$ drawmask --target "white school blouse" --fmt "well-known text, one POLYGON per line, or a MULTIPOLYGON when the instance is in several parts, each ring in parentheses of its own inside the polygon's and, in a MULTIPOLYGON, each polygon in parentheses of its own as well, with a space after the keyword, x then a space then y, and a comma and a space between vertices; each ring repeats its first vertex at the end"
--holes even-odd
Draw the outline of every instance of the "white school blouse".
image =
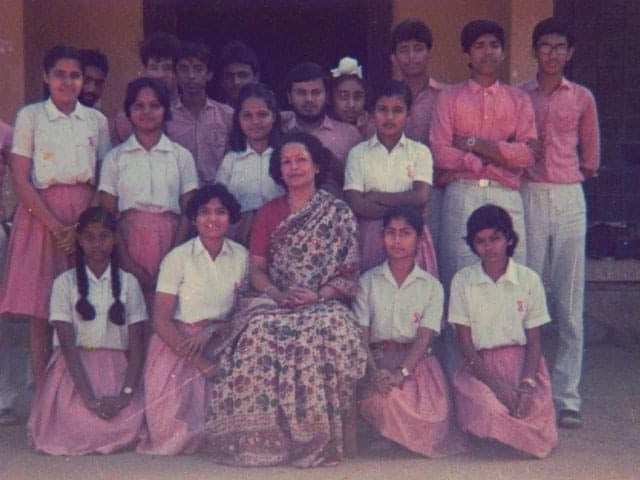
MULTIPOLYGON (((96 311, 96 317, 92 320, 83 320, 75 308, 76 304, 80 297, 77 286, 76 273, 75 269, 68 270, 57 277, 53 284, 50 306, 50 313, 49 322, 60 321, 72 323, 76 337, 76 345, 88 348, 103 348, 119 350, 128 350, 129 346, 128 335, 128 326, 148 319, 143 295, 137 280, 134 276, 120 269, 121 293, 120 298, 125 307, 125 324, 121 326, 115 324, 108 319, 108 311, 114 300, 111 285, 112 271, 110 265, 100 278, 96 278, 89 268, 85 267, 88 280, 88 299, 96 311)), ((53 343, 54 347, 60 346, 58 337, 55 333, 53 343)))
POLYGON ((97 165, 110 149, 108 122, 102 113, 94 109, 86 107, 77 102, 74 111, 67 115, 58 110, 51 99, 45 101, 25 106, 18 112, 13 139, 12 153, 32 159, 30 179, 36 189, 45 189, 56 184, 95 183, 97 165))
POLYGON ((477 350, 513 345, 527 345, 525 329, 531 329, 549 322, 550 318, 548 314, 544 289, 540 278, 533 270, 510 259, 505 273, 495 282, 485 273, 480 262, 462 269, 452 279, 448 316, 448 322, 470 327, 474 346, 477 350))
POLYGON ((234 305, 238 289, 247 275, 248 263, 248 252, 242 245, 225 238, 221 251, 213 261, 198 236, 197 237, 171 250, 161 263, 156 291, 178 296, 178 302, 174 318, 185 323, 193 323, 206 319, 225 320, 234 305))
POLYGON ((169 212, 180 214, 181 210, 179 202, 181 195, 198 188, 198 177, 193 157, 189 151, 162 134, 159 141, 148 151, 140 145, 135 135, 131 135, 126 141, 109 152, 104 161, 101 171, 99 189, 118 198, 118 211, 123 212, 129 209, 158 213, 169 212))
POLYGON ((241 205, 241 212, 256 210, 271 200, 286 193, 284 188, 274 182, 269 173, 270 158, 273 151, 273 147, 268 147, 261 155, 254 150, 248 144, 246 150, 242 152, 231 151, 226 154, 216 174, 216 182, 225 184, 241 205))
POLYGON ((362 192, 375 191, 393 193, 406 191, 413 188, 413 182, 419 181, 432 184, 433 174, 433 161, 430 150, 424 145, 408 138, 403 134, 398 143, 390 152, 380 142, 377 135, 355 146, 349 153, 346 164, 344 190, 352 190, 362 192))
POLYGON ((439 334, 443 310, 444 295, 442 286, 436 278, 416 265, 413 270, 399 287, 396 282, 386 260, 384 263, 369 270, 360 277, 357 295, 352 307, 359 325, 370 327, 370 343, 390 340, 402 343, 410 343, 414 340, 418 327, 426 327, 439 334))

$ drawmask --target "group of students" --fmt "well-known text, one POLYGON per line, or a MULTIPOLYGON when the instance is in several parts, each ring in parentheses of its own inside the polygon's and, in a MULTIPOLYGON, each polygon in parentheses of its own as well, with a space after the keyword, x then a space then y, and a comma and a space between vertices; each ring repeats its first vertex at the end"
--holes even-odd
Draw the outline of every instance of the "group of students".
POLYGON ((531 46, 539 66, 537 78, 516 89, 497 80, 506 51, 503 27, 490 20, 473 20, 462 29, 461 46, 469 61, 470 80, 448 87, 428 76, 428 60, 433 41, 429 28, 419 20, 405 20, 392 31, 391 58, 404 78, 386 82, 368 96, 357 60, 345 57, 330 74, 315 63, 299 63, 286 75, 285 88, 292 111, 280 112, 275 94, 259 80, 259 67, 254 53, 237 41, 224 48, 221 85, 233 107, 208 98, 205 90, 213 75, 209 48, 162 34, 147 39, 140 51, 146 74, 128 84, 123 109, 110 123, 98 110, 82 104, 97 102, 108 68, 88 70, 87 54, 68 47, 53 47, 42 62, 47 99, 19 111, 12 140, 10 167, 19 204, 14 216, 0 296, 0 313, 29 316, 31 361, 36 391, 28 426, 35 449, 54 454, 108 453, 135 446, 140 453, 185 454, 204 448, 220 461, 244 466, 290 462, 303 467, 336 461, 356 450, 355 408, 381 435, 426 456, 437 457, 465 450, 464 432, 495 439, 536 457, 546 457, 557 443, 556 418, 560 426, 579 427, 586 208, 580 182, 596 173, 599 163, 599 137, 594 98, 587 89, 563 78, 563 68, 573 53, 573 37, 565 20, 550 17, 535 26, 531 46), (558 352, 551 377, 541 354, 540 326, 550 321, 540 275, 548 262, 551 266, 549 300, 558 327, 558 352), (430 348, 442 330, 444 371, 430 348), (357 342, 352 325, 361 326, 357 342))

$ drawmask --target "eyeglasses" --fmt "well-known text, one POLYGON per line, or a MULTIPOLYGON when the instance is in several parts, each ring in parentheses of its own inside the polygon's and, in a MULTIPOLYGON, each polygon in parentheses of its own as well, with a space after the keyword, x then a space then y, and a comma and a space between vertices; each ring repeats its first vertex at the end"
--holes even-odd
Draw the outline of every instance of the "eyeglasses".
POLYGON ((569 47, 567 44, 560 44, 554 45, 543 43, 538 45, 537 50, 543 54, 548 55, 554 52, 560 55, 565 55, 568 53, 569 47))

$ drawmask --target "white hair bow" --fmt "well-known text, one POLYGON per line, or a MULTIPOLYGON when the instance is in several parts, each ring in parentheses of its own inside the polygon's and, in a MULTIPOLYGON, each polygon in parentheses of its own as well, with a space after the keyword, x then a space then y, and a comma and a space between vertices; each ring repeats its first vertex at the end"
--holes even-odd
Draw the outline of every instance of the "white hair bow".
POLYGON ((359 65, 357 60, 351 57, 345 57, 340 60, 337 68, 331 70, 332 76, 335 78, 339 77, 343 75, 355 75, 362 80, 362 67, 359 65))

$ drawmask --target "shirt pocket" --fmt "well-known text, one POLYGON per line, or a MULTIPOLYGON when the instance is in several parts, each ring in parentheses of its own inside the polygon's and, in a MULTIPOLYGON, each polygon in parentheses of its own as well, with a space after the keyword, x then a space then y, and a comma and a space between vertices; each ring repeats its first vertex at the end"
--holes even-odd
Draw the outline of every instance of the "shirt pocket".
POLYGON ((168 155, 164 158, 151 158, 154 181, 154 187, 158 193, 163 192, 166 196, 164 200, 170 204, 174 203, 179 204, 179 198, 181 194, 181 173, 174 155, 168 155))
POLYGON ((85 163, 95 168, 95 164, 97 156, 97 144, 98 140, 97 136, 79 136, 75 140, 75 151, 77 162, 81 164, 85 163))
POLYGON ((398 308, 398 313, 397 322, 394 322, 394 335, 399 335, 407 339, 415 337, 415 334, 422 321, 422 312, 418 307, 418 305, 403 305, 398 308))
POLYGON ((558 132, 567 134, 576 132, 578 125, 578 113, 575 108, 570 107, 568 108, 556 109, 552 116, 553 127, 558 132))
POLYGON ((260 166, 254 162, 245 160, 235 160, 232 166, 229 184, 230 190, 235 194, 243 195, 251 193, 260 193, 260 188, 259 182, 260 180, 260 166))
POLYGON ((116 196, 125 196, 134 199, 138 199, 148 194, 152 180, 148 161, 143 158, 137 158, 133 155, 128 155, 124 152, 118 160, 117 169, 117 177, 114 182, 116 187, 116 196))
POLYGON ((399 170, 398 181, 402 181, 403 185, 399 185, 397 186, 404 190, 412 188, 413 182, 415 181, 416 173, 416 167, 415 162, 409 159, 404 159, 398 164, 399 170))
POLYGON ((515 141, 518 118, 514 112, 516 111, 515 107, 509 105, 502 101, 496 103, 495 110, 493 117, 493 127, 497 134, 495 138, 512 142, 515 141))

